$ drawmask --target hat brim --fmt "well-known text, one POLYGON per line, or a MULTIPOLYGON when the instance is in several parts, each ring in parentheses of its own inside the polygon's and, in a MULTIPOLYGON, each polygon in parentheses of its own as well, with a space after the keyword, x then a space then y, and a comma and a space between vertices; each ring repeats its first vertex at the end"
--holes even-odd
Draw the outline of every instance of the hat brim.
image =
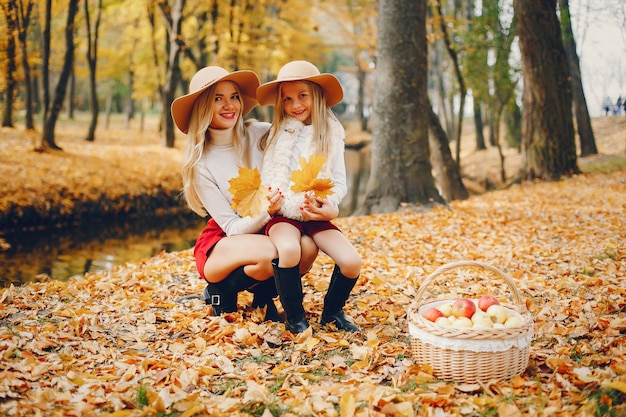
POLYGON ((339 81, 333 74, 321 74, 316 76, 286 78, 265 83, 259 86, 256 91, 256 98, 261 105, 275 105, 281 83, 293 81, 308 81, 313 82, 321 86, 324 91, 327 107, 331 107, 339 103, 343 98, 343 90, 339 81))
POLYGON ((171 105, 171 111, 172 117, 178 129, 184 133, 188 133, 191 111, 199 95, 212 86, 221 81, 231 81, 237 84, 240 92, 243 106, 242 117, 245 117, 252 109, 259 104, 255 96, 256 90, 260 83, 258 76, 253 71, 245 70, 239 70, 231 73, 215 80, 195 92, 176 98, 171 105))

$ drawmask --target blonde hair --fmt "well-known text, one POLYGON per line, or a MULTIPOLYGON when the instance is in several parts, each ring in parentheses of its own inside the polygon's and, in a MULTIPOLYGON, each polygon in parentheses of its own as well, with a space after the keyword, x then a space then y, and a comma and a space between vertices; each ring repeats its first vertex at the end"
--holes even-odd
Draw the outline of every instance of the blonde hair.
MULTIPOLYGON (((300 80, 306 83, 309 87, 313 103, 311 114, 311 124, 313 128, 313 140, 316 144, 316 153, 326 156, 329 152, 331 140, 329 119, 337 119, 335 115, 329 107, 327 107, 323 89, 319 84, 305 80, 300 80)), ((278 91, 276 99, 274 115, 272 126, 279 127, 288 116, 282 104, 282 92, 281 85, 284 83, 279 83, 277 87, 278 91)), ((275 128, 270 138, 269 133, 264 135, 259 144, 262 150, 265 150, 269 144, 277 136, 278 130, 275 128)))
MULTIPOLYGON (((196 181, 197 166, 210 142, 209 127, 212 121, 215 99, 216 83, 200 94, 197 98, 192 108, 187 137, 187 144, 182 169, 182 178, 183 184, 182 193, 188 206, 196 213, 202 217, 208 216, 208 212, 200 200, 197 189, 198 185, 196 181)), ((233 132, 233 143, 236 154, 240 156, 240 162, 243 166, 250 167, 251 161, 248 136, 246 126, 243 120, 243 103, 242 105, 233 132)), ((241 92, 238 85, 233 82, 239 95, 241 102, 241 92)))

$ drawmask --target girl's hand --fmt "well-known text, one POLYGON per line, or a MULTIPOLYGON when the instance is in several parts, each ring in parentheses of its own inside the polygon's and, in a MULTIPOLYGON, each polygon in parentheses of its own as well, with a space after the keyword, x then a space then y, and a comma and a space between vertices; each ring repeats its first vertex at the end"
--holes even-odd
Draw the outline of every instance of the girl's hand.
POLYGON ((267 198, 269 202, 268 213, 273 216, 280 211, 282 200, 284 197, 280 189, 273 189, 272 187, 268 187, 268 196, 267 198))
POLYGON ((301 208, 301 213, 306 220, 333 220, 339 215, 339 208, 332 204, 328 200, 317 197, 311 193, 306 196, 304 204, 301 208))

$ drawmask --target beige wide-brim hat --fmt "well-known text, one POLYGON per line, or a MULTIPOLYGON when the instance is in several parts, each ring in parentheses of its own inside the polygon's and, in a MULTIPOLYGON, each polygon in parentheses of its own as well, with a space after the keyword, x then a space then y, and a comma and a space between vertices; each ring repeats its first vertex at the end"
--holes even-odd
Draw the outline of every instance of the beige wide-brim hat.
POLYGON ((280 83, 290 81, 308 81, 316 83, 322 87, 326 101, 327 106, 330 107, 340 102, 343 98, 343 90, 339 81, 334 75, 326 73, 321 73, 316 66, 309 62, 300 60, 287 63, 280 70, 276 80, 265 83, 256 89, 256 97, 261 105, 275 105, 276 100, 280 83))
POLYGON ((184 133, 188 133, 191 111, 198 96, 204 91, 213 85, 221 81, 231 81, 237 84, 240 91, 243 108, 243 112, 242 117, 248 114, 258 103, 255 96, 256 90, 260 83, 259 79, 255 72, 247 70, 229 72, 223 68, 216 66, 209 66, 199 70, 192 78, 189 85, 189 94, 176 98, 171 105, 171 109, 172 117, 177 127, 184 133))

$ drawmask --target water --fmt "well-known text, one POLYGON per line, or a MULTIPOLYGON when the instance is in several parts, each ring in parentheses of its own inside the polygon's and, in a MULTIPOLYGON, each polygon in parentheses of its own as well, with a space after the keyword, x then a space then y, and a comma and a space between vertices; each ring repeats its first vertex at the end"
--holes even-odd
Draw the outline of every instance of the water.
POLYGON ((32 282, 53 279, 64 281, 74 276, 81 276, 88 272, 97 272, 107 270, 127 262, 134 262, 154 256, 162 251, 171 252, 184 250, 193 247, 195 240, 207 221, 192 214, 186 214, 176 217, 163 218, 153 217, 103 223, 91 223, 78 227, 32 232, 22 232, 2 236, 12 247, 5 251, 0 250, 0 288, 32 282))

